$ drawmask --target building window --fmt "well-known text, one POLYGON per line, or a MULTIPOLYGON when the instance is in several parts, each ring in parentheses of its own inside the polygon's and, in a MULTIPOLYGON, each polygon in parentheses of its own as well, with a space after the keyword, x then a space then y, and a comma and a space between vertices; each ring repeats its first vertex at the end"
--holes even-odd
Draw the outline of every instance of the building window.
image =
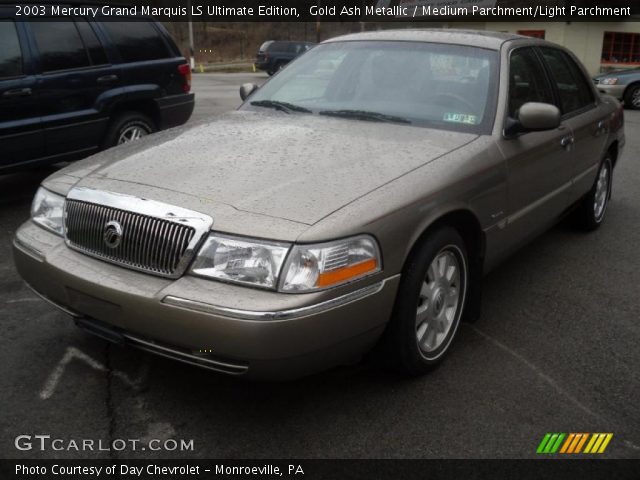
POLYGON ((545 30, 519 30, 517 33, 520 35, 536 38, 541 39, 545 39, 545 30))
POLYGON ((612 32, 605 32, 604 36, 602 54, 602 63, 631 64, 636 64, 640 63, 640 34, 636 33, 612 32))

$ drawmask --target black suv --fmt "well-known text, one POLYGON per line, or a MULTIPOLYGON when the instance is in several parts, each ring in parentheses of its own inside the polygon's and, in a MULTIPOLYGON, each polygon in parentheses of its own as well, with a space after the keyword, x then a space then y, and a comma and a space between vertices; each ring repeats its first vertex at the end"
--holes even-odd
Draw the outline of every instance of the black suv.
POLYGON ((265 71, 270 75, 272 75, 298 56, 307 51, 315 45, 314 43, 293 41, 266 41, 261 45, 257 54, 255 65, 258 69, 265 71))
POLYGON ((28 166, 80 159, 100 150, 135 139, 153 132, 185 123, 194 111, 194 96, 191 92, 191 70, 168 33, 160 23, 147 19, 132 22, 90 21, 80 18, 64 21, 14 21, 12 9, 0 6, 0 173, 28 166))

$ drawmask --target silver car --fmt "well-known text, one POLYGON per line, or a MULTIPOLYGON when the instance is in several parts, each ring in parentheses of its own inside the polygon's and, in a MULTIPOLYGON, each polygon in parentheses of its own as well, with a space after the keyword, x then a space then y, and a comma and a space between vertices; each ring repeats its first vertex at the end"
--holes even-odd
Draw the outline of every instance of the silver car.
POLYGON ((350 35, 326 41, 288 65, 260 88, 245 84, 240 91, 245 101, 238 111, 191 126, 168 131, 110 150, 61 170, 44 181, 33 202, 31 217, 14 235, 15 264, 23 278, 42 297, 72 316, 81 328, 110 340, 224 373, 271 379, 292 378, 357 360, 372 349, 385 363, 407 374, 421 374, 435 367, 447 354, 462 320, 474 321, 479 316, 483 275, 511 253, 571 212, 578 226, 592 231, 603 223, 611 193, 612 176, 624 146, 623 113, 618 100, 599 95, 582 66, 569 51, 544 41, 500 33, 430 30, 403 30, 350 35))
POLYGON ((610 95, 623 102, 625 106, 630 109, 640 109, 640 68, 636 68, 625 70, 619 70, 606 73, 594 77, 593 80, 599 92, 610 95))

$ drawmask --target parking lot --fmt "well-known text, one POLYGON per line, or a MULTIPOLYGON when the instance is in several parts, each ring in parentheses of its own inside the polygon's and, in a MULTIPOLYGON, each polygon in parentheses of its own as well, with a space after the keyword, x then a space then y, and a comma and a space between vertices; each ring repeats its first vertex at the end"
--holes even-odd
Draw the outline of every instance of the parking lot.
MULTIPOLYGON (((366 362, 289 383, 250 383, 108 344, 79 331, 68 318, 39 299, 26 288, 13 267, 10 242, 17 227, 28 218, 30 201, 40 181, 54 169, 24 172, 0 177, 0 308, 3 332, 0 338, 0 389, 2 393, 0 457, 117 458, 212 458, 476 458, 534 457, 537 445, 546 432, 613 432, 606 457, 640 458, 640 338, 640 253, 640 112, 626 111, 627 147, 615 173, 613 197, 604 227, 586 236, 563 223, 527 246, 486 278, 483 316, 475 325, 464 324, 451 355, 441 367, 426 377, 409 380, 379 371, 366 362), (194 451, 17 451, 13 439, 24 434, 66 439, 132 439, 169 438, 194 440, 194 451)), ((192 122, 232 109, 239 104, 238 87, 242 82, 264 82, 265 74, 205 74, 194 76, 197 107, 192 122)))

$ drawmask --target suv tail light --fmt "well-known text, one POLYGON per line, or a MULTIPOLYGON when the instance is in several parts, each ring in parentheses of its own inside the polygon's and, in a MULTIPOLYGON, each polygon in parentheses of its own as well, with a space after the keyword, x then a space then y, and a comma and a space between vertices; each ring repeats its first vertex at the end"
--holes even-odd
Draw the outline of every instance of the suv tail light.
POLYGON ((178 66, 178 73, 182 76, 184 81, 183 86, 183 90, 185 93, 189 93, 191 89, 192 73, 189 64, 185 63, 178 66))

